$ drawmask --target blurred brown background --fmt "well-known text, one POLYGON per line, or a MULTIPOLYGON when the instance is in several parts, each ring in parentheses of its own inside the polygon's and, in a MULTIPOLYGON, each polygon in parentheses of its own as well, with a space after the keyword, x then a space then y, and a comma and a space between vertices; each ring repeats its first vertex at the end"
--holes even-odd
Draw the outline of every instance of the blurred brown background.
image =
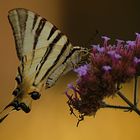
MULTIPOLYGON (((140 31, 140 17, 139 12, 140 4, 139 0, 119 0, 115 1, 109 0, 104 1, 98 0, 88 0, 84 1, 80 0, 40 0, 36 1, 32 0, 0 0, 0 67, 1 65, 0 74, 0 111, 12 98, 11 92, 15 87, 15 77, 18 64, 18 60, 16 56, 15 47, 11 28, 8 22, 7 16, 8 10, 19 7, 27 8, 36 12, 46 18, 53 23, 69 37, 72 43, 77 45, 88 46, 93 40, 96 29, 99 31, 99 35, 107 35, 113 39, 118 38, 126 40, 129 39, 134 39, 134 33, 140 31)), ((74 81, 76 77, 72 74, 69 74, 59 80, 56 86, 46 91, 40 100, 34 103, 32 109, 31 113, 27 114, 20 112, 11 114, 0 126, 0 140, 47 140, 47 139, 54 140, 89 140, 93 139, 98 140, 136 140, 140 139, 140 119, 138 115, 134 113, 125 113, 119 110, 103 109, 98 112, 95 118, 86 118, 77 129, 76 124, 76 118, 69 115, 69 109, 66 103, 67 100, 64 94, 67 83, 74 81)), ((131 82, 124 87, 124 91, 129 98, 133 87, 131 82)), ((113 103, 121 103, 120 99, 114 99, 113 103)), ((93 42, 99 41, 98 37, 93 42)))

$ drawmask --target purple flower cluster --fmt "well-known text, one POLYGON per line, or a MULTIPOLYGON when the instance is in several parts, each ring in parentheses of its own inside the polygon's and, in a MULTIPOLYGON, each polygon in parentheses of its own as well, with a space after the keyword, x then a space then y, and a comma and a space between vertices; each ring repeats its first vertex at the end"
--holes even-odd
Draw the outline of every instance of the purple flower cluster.
POLYGON ((84 116, 95 115, 98 109, 102 108, 104 98, 108 97, 113 96, 115 95, 116 91, 118 91, 120 85, 129 81, 136 75, 140 75, 140 34, 136 33, 136 40, 134 41, 127 41, 117 40, 117 44, 111 45, 107 42, 111 39, 107 37, 102 37, 104 40, 103 46, 97 45, 92 45, 92 51, 91 49, 89 60, 90 58, 90 63, 82 66, 74 70, 74 71, 78 73, 78 79, 75 86, 71 84, 67 87, 70 89, 75 93, 71 95, 67 89, 66 94, 68 98, 68 103, 71 109, 77 109, 80 114, 84 116))

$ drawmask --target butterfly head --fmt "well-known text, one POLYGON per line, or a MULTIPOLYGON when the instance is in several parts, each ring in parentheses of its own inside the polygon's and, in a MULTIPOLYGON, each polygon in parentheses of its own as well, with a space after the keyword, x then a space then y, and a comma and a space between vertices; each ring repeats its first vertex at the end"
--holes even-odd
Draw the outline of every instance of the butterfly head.
POLYGON ((90 52, 88 48, 80 47, 79 46, 80 49, 78 53, 77 54, 77 59, 78 57, 77 62, 78 60, 77 65, 78 63, 77 67, 78 67, 86 63, 88 63, 89 59, 89 56, 90 52))

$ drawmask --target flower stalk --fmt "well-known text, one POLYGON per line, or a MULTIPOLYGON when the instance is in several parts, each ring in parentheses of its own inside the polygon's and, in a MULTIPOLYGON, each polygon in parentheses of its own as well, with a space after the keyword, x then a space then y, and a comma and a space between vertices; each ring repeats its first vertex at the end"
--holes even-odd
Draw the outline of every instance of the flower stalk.
POLYGON ((130 110, 132 108, 128 106, 119 106, 113 105, 105 104, 101 107, 104 108, 108 108, 117 109, 130 110))
POLYGON ((138 90, 137 92, 138 79, 138 76, 135 76, 134 81, 134 105, 137 106, 137 96, 138 92, 137 94, 138 90))
POLYGON ((122 109, 130 111, 135 111, 139 116, 140 114, 140 110, 137 106, 138 102, 137 104, 138 89, 137 91, 138 79, 138 78, 139 77, 135 76, 134 83, 134 94, 132 95, 134 95, 133 99, 134 97, 134 102, 133 103, 125 96, 124 95, 121 91, 119 91, 116 93, 123 101, 127 103, 128 106, 123 106, 109 105, 105 103, 103 104, 102 108, 107 108, 118 109, 122 109))
POLYGON ((129 105, 131 109, 130 110, 130 111, 134 111, 139 115, 140 115, 140 111, 135 104, 134 104, 130 101, 119 91, 116 93, 129 105))

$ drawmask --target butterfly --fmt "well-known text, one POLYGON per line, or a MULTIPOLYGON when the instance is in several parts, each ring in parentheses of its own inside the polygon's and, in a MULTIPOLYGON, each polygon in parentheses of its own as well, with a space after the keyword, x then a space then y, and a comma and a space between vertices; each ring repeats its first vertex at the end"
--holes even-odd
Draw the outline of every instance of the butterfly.
POLYGON ((29 10, 21 8, 17 8, 9 11, 8 18, 13 31, 14 36, 17 55, 20 63, 17 70, 17 77, 16 75, 17 87, 13 92, 14 98, 4 109, 0 114, 0 123, 13 111, 22 110, 27 113, 31 110, 32 101, 40 98, 42 88, 49 88, 53 86, 60 77, 76 67, 86 58, 88 53, 87 49, 79 46, 73 46, 70 42, 68 38, 55 26, 44 18, 37 14, 29 10))

